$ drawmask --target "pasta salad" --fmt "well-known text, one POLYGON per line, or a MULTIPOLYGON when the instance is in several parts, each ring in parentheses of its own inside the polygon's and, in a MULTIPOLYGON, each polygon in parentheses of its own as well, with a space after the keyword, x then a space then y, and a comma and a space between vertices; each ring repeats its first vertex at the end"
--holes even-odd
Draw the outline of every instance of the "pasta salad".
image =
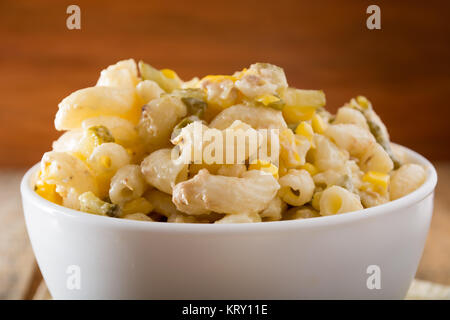
POLYGON ((55 120, 56 130, 65 131, 53 144, 53 149, 43 155, 34 190, 44 198, 59 205, 97 215, 154 222, 197 223, 243 223, 301 219, 345 213, 379 205, 399 198, 417 189, 427 179, 423 166, 407 162, 402 152, 390 143, 388 131, 368 99, 360 95, 346 103, 333 115, 325 109, 326 99, 323 91, 297 89, 289 86, 282 68, 266 63, 256 63, 231 75, 210 75, 183 82, 172 69, 159 70, 141 61, 137 64, 130 58, 103 69, 95 86, 75 91, 61 101, 55 120))

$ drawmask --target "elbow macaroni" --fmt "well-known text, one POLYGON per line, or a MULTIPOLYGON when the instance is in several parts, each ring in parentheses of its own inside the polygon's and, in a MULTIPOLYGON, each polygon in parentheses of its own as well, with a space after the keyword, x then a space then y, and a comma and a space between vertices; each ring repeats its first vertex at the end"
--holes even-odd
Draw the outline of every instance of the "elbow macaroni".
POLYGON ((34 190, 41 196, 60 205, 98 215, 151 222, 188 223, 241 223, 304 219, 345 213, 379 205, 405 196, 421 186, 428 176, 424 167, 411 163, 397 147, 391 147, 387 129, 366 98, 359 96, 340 107, 334 116, 324 109, 326 98, 322 90, 305 90, 289 87, 283 69, 267 63, 257 63, 232 75, 212 75, 183 82, 171 69, 159 70, 147 64, 130 59, 121 61, 102 70, 96 86, 76 91, 61 101, 55 120, 56 130, 66 130, 53 144, 53 150, 44 154, 34 190), (206 136, 198 138, 195 128, 200 128, 206 136), (225 142, 225 146, 215 147, 218 141, 225 142), (247 134, 258 137, 253 143, 247 134), (265 135, 268 129, 277 134, 265 135), (230 140, 229 131, 237 135, 230 140), (200 146, 191 143, 202 140, 200 146), (199 161, 194 154, 201 154, 199 161))

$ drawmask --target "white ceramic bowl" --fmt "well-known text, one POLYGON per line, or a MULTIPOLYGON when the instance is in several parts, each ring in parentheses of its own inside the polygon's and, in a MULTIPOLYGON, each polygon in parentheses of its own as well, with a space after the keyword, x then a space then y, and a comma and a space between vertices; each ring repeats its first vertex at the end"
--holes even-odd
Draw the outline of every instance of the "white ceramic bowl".
POLYGON ((340 215, 301 220, 259 223, 218 225, 153 223, 97 216, 69 209, 52 203, 42 198, 33 191, 33 177, 38 169, 37 164, 27 172, 22 181, 21 190, 27 228, 38 263, 51 294, 56 299, 301 299, 305 298, 332 299, 403 299, 414 276, 425 244, 433 209, 433 196, 437 178, 436 171, 428 161, 417 153, 405 148, 412 161, 427 166, 428 178, 420 188, 403 198, 372 208, 340 215), (367 281, 370 276, 379 276, 381 288, 368 289, 367 281), (378 266, 380 273, 376 275, 367 271, 373 272, 372 265, 378 266))

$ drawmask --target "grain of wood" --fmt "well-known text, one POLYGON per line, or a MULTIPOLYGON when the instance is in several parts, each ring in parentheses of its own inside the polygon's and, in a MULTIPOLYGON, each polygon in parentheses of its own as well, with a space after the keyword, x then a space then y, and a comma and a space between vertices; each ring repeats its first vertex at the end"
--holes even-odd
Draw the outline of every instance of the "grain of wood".
POLYGON ((450 163, 436 163, 436 167, 438 175, 438 183, 435 193, 434 212, 429 233, 423 255, 416 276, 420 279, 429 280, 446 285, 450 285, 450 196, 450 163))
POLYGON ((44 281, 42 280, 39 285, 32 299, 35 300, 51 300, 52 298, 44 281))
POLYGON ((0 299, 23 299, 27 292, 35 267, 34 256, 26 233, 25 224, 22 211, 19 190, 19 183, 24 171, 6 171, 2 170, 0 176, 0 269, 0 299))

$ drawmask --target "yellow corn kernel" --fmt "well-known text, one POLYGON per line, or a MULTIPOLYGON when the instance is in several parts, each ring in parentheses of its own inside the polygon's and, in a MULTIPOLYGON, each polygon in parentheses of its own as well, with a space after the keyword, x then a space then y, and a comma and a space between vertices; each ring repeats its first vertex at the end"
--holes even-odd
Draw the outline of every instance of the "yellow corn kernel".
POLYGON ((175 71, 174 71, 170 69, 161 69, 160 71, 166 78, 170 79, 174 79, 178 78, 178 77, 175 71))
POLYGON ((153 210, 153 206, 149 201, 144 198, 141 197, 128 202, 123 205, 122 210, 122 215, 126 215, 130 214, 137 213, 147 214, 153 210))
POLYGON ((207 80, 215 82, 220 82, 226 80, 230 80, 234 82, 238 79, 234 76, 226 75, 207 75, 201 80, 207 80))
POLYGON ((62 204, 62 198, 56 191, 56 185, 52 184, 48 184, 41 180, 38 180, 35 186, 35 192, 47 200, 57 204, 62 204))
POLYGON ((315 107, 301 106, 291 106, 285 105, 282 111, 283 115, 283 116, 287 123, 298 123, 296 122, 311 120, 315 113, 316 109, 315 107))
POLYGON ((277 179, 279 178, 278 169, 278 167, 277 167, 270 162, 268 161, 258 160, 255 162, 250 164, 248 170, 260 170, 271 174, 277 179))
POLYGON ((280 101, 280 98, 277 97, 273 95, 264 95, 259 97, 255 100, 265 105, 266 106, 272 103, 280 101))
POLYGON ((107 156, 103 155, 100 159, 100 163, 106 168, 110 168, 112 163, 111 158, 107 156))
POLYGON ((300 169, 303 169, 309 172, 311 176, 313 176, 318 173, 318 170, 313 164, 309 163, 305 163, 304 165, 300 166, 300 169))
POLYGON ((314 133, 313 129, 310 124, 304 121, 300 123, 295 130, 295 134, 300 135, 305 137, 311 142, 313 141, 314 133))
POLYGON ((362 96, 357 96, 356 100, 359 105, 364 109, 365 109, 369 108, 370 104, 371 104, 369 100, 366 97, 362 96))
POLYGON ((312 117, 312 119, 311 124, 312 122, 312 128, 314 131, 315 132, 319 134, 323 134, 326 128, 326 124, 320 115, 316 114, 312 117))
POLYGON ((375 191, 382 192, 386 192, 389 184, 390 178, 389 174, 373 171, 367 171, 369 172, 365 173, 362 179, 364 182, 368 182, 372 186, 375 191))

